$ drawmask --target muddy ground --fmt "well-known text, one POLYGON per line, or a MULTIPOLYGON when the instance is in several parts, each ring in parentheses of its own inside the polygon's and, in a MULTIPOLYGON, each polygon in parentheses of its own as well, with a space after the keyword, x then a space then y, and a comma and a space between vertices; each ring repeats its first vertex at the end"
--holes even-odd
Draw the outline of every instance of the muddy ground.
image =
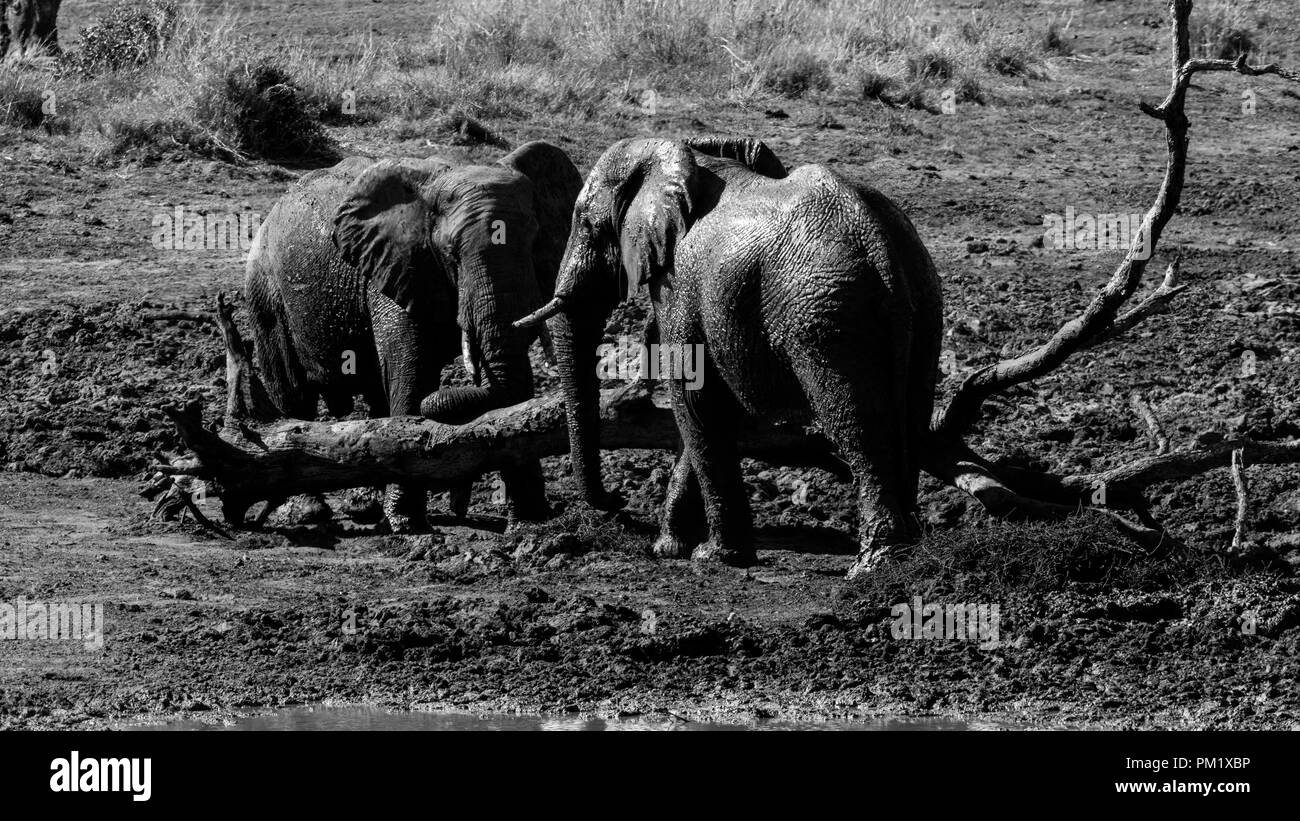
MULTIPOLYGON (((669 453, 607 452, 606 469, 632 500, 623 514, 593 517, 572 504, 565 457, 546 460, 550 493, 561 514, 544 528, 507 533, 485 476, 466 524, 448 519, 443 498, 430 502, 437 535, 395 538, 352 523, 215 537, 189 524, 153 521, 140 494, 155 454, 178 446, 160 407, 198 398, 213 416, 224 406, 224 361, 215 329, 198 321, 147 318, 161 309, 210 310, 218 291, 238 291, 244 274, 239 252, 162 252, 150 247, 152 215, 185 207, 265 213, 299 172, 259 163, 245 168, 178 154, 90 165, 73 138, 6 130, 0 155, 0 600, 88 600, 104 603, 107 628, 102 650, 70 643, 0 641, 0 727, 98 727, 182 714, 212 719, 308 701, 626 714, 668 711, 695 717, 933 714, 1015 719, 1055 726, 1300 728, 1300 585, 1296 550, 1248 564, 1223 559, 1236 503, 1225 471, 1153 488, 1153 511, 1183 545, 1146 557, 1093 516, 1028 529, 989 522, 956 492, 927 483, 922 507, 929 535, 915 556, 862 585, 842 581, 854 551, 850 490, 824 474, 749 465, 761 563, 747 571, 648 558, 669 453), (1002 616, 999 645, 892 639, 890 606, 913 599, 998 604, 1002 616)), ((847 97, 732 103, 667 96, 654 118, 627 104, 589 122, 491 121, 513 143, 540 137, 562 144, 584 171, 613 139, 638 134, 737 133, 762 137, 788 165, 822 161, 877 186, 909 212, 941 271, 954 372, 943 383, 1044 339, 1107 278, 1121 253, 1042 248, 1044 213, 1146 211, 1164 166, 1163 132, 1134 102, 1164 97, 1167 35, 1151 2, 1093 3, 1075 23, 1074 58, 1051 59, 1041 77, 1005 81, 949 117, 847 97)), ((1060 472, 1103 469, 1154 451, 1127 398, 1142 391, 1177 448, 1242 431, 1271 441, 1300 435, 1300 214, 1300 98, 1277 82, 1205 75, 1189 95, 1192 147, 1182 212, 1166 234, 1152 274, 1178 254, 1189 291, 1122 341, 1084 353, 1049 377, 994 404, 974 443, 985 453, 1060 472), (1257 112, 1242 113, 1244 85, 1256 90, 1257 112)), ((1264 542, 1300 532, 1296 468, 1251 467, 1253 537, 1264 542)), ((496 148, 448 146, 446 134, 402 141, 371 127, 330 127, 345 150, 372 154, 497 156, 496 148)))

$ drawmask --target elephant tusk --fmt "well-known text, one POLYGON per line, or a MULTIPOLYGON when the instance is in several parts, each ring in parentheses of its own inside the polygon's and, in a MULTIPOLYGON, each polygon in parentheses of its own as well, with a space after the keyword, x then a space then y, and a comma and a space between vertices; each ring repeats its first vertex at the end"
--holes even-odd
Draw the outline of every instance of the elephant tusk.
POLYGON ((545 305, 536 311, 514 322, 514 326, 518 328, 532 327, 540 324, 557 314, 566 310, 567 297, 558 294, 545 305))
POLYGON ((463 365, 468 376, 478 385, 480 381, 477 358, 474 353, 475 347, 468 331, 462 331, 462 353, 463 365))
POLYGON ((543 323, 538 326, 539 332, 539 339, 547 363, 553 366, 556 364, 556 359, 553 341, 547 325, 543 323))

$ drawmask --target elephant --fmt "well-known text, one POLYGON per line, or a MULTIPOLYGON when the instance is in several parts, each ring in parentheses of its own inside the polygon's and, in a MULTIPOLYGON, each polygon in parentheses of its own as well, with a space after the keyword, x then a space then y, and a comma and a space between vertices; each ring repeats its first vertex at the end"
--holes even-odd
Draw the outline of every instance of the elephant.
POLYGON ((745 416, 775 421, 815 420, 851 470, 858 489, 859 550, 849 576, 867 572, 919 534, 916 510, 920 456, 929 431, 941 344, 942 298, 935 266, 907 216, 884 195, 819 165, 804 165, 789 173, 763 142, 744 138, 706 138, 683 141, 642 138, 618 141, 597 160, 578 197, 554 296, 545 306, 515 323, 522 328, 549 322, 566 406, 573 473, 586 503, 599 509, 617 509, 623 500, 604 489, 599 463, 598 388, 594 352, 614 305, 645 286, 650 294, 659 343, 686 354, 703 346, 703 378, 694 389, 680 373, 665 379, 683 445, 669 483, 654 554, 747 566, 756 562, 751 513, 739 464, 735 430, 745 416))
POLYGON ((0 59, 4 58, 12 46, 15 54, 24 53, 33 49, 41 48, 57 55, 60 51, 57 34, 57 19, 61 0, 0 0, 0 59))
MULTIPOLYGON (((383 160, 350 157, 332 167, 308 173, 275 204, 255 236, 247 259, 245 293, 252 326, 254 361, 274 406, 288 418, 314 419, 320 398, 334 416, 350 413, 357 393, 363 395, 372 416, 420 414, 444 423, 466 423, 486 411, 531 399, 535 390, 528 349, 539 333, 515 329, 512 319, 542 304, 551 295, 568 230, 568 220, 583 179, 564 151, 548 142, 528 142, 491 165, 457 164, 440 158, 383 160), (475 385, 439 388, 441 370, 460 353, 475 385)), ((510 520, 539 520, 549 513, 540 466, 534 458, 502 471, 510 520)), ((408 483, 387 488, 383 513, 394 533, 424 529, 426 488, 408 483)), ((453 490, 453 509, 462 517, 468 504, 468 486, 453 490)))

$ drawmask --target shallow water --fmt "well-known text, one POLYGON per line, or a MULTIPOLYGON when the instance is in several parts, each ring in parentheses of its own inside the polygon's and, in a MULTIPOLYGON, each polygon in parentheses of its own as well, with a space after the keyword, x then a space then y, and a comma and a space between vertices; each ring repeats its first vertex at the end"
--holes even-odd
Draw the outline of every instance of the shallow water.
POLYGON ((1011 728, 1010 724, 943 718, 894 718, 865 721, 796 721, 761 719, 741 723, 685 721, 671 716, 645 716, 613 718, 436 712, 387 711, 379 708, 306 706, 285 709, 266 715, 237 719, 225 724, 211 724, 189 719, 158 725, 137 725, 122 728, 129 730, 276 730, 493 731, 777 731, 803 730, 826 731, 892 731, 985 730, 1011 728))

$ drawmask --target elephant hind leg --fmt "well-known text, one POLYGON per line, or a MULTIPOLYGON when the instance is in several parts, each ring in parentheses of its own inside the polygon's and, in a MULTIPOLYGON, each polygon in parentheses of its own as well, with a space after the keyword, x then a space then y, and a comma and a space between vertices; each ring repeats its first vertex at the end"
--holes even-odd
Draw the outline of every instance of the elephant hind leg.
MULTIPOLYGON (((706 355, 704 380, 696 390, 689 390, 681 379, 669 382, 674 414, 683 442, 683 455, 679 461, 679 469, 684 471, 681 461, 689 458, 690 471, 698 485, 708 526, 708 539, 691 553, 693 559, 715 561, 738 566, 749 566, 757 562, 754 546, 752 517, 747 490, 743 482, 735 433, 744 411, 712 362, 706 355)), ((689 477, 684 476, 677 504, 684 505, 678 513, 689 514, 690 494, 689 477)), ((665 527, 684 523, 666 521, 665 527)), ((675 506, 664 512, 674 514, 675 506)))
POLYGON ((904 408, 898 406, 895 393, 889 390, 891 368, 860 354, 855 358, 832 357, 833 365, 824 356, 818 361, 805 358, 797 371, 803 390, 818 421, 854 474, 858 491, 860 552, 849 574, 850 578, 872 569, 896 547, 906 542, 910 531, 904 511, 907 493, 904 480, 906 450, 905 445, 904 408))
POLYGON ((706 539, 708 530, 699 483, 695 475, 689 455, 683 451, 676 459, 665 497, 660 534, 653 547, 654 555, 661 558, 686 558, 690 556, 694 548, 706 539))

